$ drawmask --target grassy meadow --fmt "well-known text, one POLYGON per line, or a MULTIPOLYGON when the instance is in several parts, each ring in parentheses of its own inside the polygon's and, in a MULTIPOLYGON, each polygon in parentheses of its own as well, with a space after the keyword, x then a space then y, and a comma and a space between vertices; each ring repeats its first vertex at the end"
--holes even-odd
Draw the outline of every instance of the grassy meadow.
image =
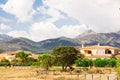
MULTIPOLYGON (((59 67, 52 67, 49 72, 48 70, 47 72, 42 69, 43 68, 37 67, 21 67, 15 66, 17 67, 0 67, 0 80, 92 80, 92 75, 93 76, 92 74, 94 74, 94 78, 93 80, 108 80, 108 75, 109 77, 109 78, 113 78, 114 79, 113 80, 116 79, 116 75, 115 77, 114 72, 115 72, 113 68, 112 67, 110 71, 106 68, 102 68, 98 70, 98 68, 94 69, 92 69, 90 70, 94 72, 90 73, 86 70, 88 69, 81 69, 79 68, 75 70, 72 72, 63 72, 59 71, 62 69, 59 67), (100 74, 99 73, 97 73, 101 71, 100 70, 105 72, 100 74), (81 71, 81 72, 77 72, 77 71, 81 71), (111 76, 111 77, 109 76, 110 74, 111 76), (77 74, 79 73, 79 75, 77 74)), ((112 79, 109 79, 111 80, 112 80, 112 79)))

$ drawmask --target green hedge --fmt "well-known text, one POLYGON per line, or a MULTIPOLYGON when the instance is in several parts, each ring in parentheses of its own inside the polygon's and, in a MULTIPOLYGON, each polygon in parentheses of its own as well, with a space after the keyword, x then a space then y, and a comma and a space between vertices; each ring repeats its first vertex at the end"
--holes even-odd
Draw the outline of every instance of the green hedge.
POLYGON ((80 60, 76 60, 75 64, 77 65, 75 66, 84 67, 88 67, 93 65, 93 61, 90 59, 78 59, 80 60))
POLYGON ((116 59, 110 58, 112 59, 99 59, 101 58, 94 60, 94 66, 99 67, 115 67, 116 65, 116 59))
POLYGON ((110 58, 112 59, 101 59, 99 58, 95 60, 87 59, 80 59, 75 61, 76 66, 81 67, 87 67, 91 66, 100 67, 115 67, 116 65, 116 59, 110 58))

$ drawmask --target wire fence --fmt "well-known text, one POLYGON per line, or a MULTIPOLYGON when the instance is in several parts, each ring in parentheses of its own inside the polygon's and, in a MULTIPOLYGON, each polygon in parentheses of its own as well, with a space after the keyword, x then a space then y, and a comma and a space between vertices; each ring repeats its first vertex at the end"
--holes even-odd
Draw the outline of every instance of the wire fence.
POLYGON ((64 78, 64 80, 68 79, 67 80, 69 79, 70 80, 70 79, 75 80, 118 80, 118 77, 114 74, 79 74, 81 73, 74 74, 62 72, 54 71, 45 71, 39 70, 41 71, 36 71, 38 76, 40 76, 44 75, 45 77, 45 80, 49 80, 51 78, 48 76, 52 76, 52 78, 55 78, 53 80, 57 79, 55 80, 63 80, 61 79, 59 78, 64 78), (45 75, 45 74, 46 74, 47 75, 45 75))

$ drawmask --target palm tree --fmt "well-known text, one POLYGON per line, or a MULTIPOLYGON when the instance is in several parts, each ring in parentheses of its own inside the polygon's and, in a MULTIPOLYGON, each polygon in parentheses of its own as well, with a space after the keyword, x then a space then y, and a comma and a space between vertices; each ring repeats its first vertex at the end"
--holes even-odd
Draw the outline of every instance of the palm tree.
POLYGON ((32 54, 28 54, 23 51, 19 52, 18 52, 15 57, 21 59, 19 60, 23 61, 27 60, 28 56, 32 54))

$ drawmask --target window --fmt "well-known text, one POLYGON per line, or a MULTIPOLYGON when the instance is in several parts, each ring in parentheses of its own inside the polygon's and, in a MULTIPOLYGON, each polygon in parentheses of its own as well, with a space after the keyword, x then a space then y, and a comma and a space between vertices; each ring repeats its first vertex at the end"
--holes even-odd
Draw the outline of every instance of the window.
POLYGON ((105 54, 105 50, 101 49, 100 49, 95 52, 98 54, 105 54))
POLYGON ((111 51, 112 50, 106 49, 105 52, 105 54, 112 54, 111 51))

